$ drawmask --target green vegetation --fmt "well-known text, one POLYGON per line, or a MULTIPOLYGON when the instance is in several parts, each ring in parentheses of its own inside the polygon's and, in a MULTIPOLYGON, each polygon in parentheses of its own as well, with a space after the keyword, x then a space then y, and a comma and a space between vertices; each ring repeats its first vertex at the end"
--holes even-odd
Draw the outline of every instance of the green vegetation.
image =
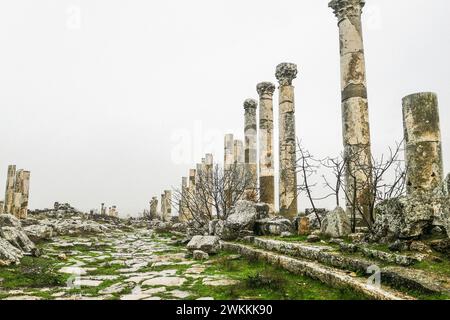
POLYGON ((55 287, 64 286, 68 277, 57 272, 55 265, 55 260, 31 257, 22 257, 21 264, 16 266, 2 267, 0 269, 0 278, 2 278, 1 287, 8 290, 11 290, 23 288, 34 288, 55 287))

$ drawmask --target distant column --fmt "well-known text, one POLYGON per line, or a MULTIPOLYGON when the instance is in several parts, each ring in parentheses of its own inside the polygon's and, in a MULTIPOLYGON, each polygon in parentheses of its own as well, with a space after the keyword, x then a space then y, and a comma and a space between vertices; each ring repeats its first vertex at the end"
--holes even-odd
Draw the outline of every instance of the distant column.
POLYGON ((13 207, 14 201, 15 186, 16 170, 16 166, 14 165, 10 165, 8 166, 7 179, 6 185, 5 200, 5 213, 10 214, 12 214, 13 207))
POLYGON ((179 217, 180 221, 186 222, 190 220, 191 219, 190 215, 188 211, 187 203, 188 199, 188 185, 189 185, 188 181, 188 177, 182 177, 182 184, 180 204, 179 217))
POLYGON ((30 172, 23 170, 18 170, 16 174, 15 189, 15 202, 13 211, 16 216, 21 219, 26 219, 28 210, 29 189, 30 177, 30 172))
POLYGON ((253 99, 248 99, 244 101, 245 119, 244 124, 245 146, 245 169, 248 175, 248 177, 251 181, 248 189, 246 193, 246 200, 258 201, 256 192, 257 186, 257 116, 256 118, 257 101, 253 99))
POLYGON ((260 175, 259 179, 260 189, 260 201, 269 204, 269 211, 274 213, 275 205, 275 192, 273 146, 273 96, 275 89, 275 85, 270 82, 262 82, 257 85, 257 91, 259 95, 259 141, 260 143, 259 148, 260 152, 259 157, 259 171, 260 175))
POLYGON ((296 137, 294 87, 291 82, 297 77, 297 66, 292 63, 282 63, 276 67, 276 77, 279 82, 279 157, 280 165, 279 190, 280 214, 289 218, 294 218, 297 214, 297 186, 296 163, 296 137))
POLYGON ((410 194, 423 191, 427 192, 432 191, 441 185, 444 178, 442 152, 438 104, 438 99, 436 93, 427 92, 409 95, 403 98, 403 116, 407 177, 407 192, 410 194))
POLYGON ((158 218, 158 214, 157 210, 158 206, 158 198, 154 196, 151 201, 150 204, 150 219, 152 220, 156 220, 158 218))
POLYGON ((159 220, 164 221, 164 219, 166 212, 166 208, 165 193, 162 193, 161 196, 161 211, 159 216, 159 220))
POLYGON ((172 193, 170 190, 166 190, 164 191, 165 209, 165 213, 163 217, 163 221, 168 222, 171 220, 172 216, 172 193))
POLYGON ((226 134, 224 138, 224 189, 225 203, 227 208, 230 208, 232 202, 232 198, 231 181, 231 174, 234 163, 234 138, 233 134, 226 134))

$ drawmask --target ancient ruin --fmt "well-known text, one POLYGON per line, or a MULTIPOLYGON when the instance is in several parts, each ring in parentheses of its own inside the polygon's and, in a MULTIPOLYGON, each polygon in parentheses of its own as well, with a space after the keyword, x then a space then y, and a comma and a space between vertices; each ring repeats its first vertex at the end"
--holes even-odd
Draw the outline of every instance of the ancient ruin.
MULTIPOLYGON (((343 155, 315 158, 300 142, 296 129, 296 117, 304 110, 296 110, 294 80, 299 76, 296 63, 279 63, 275 71, 278 88, 271 82, 259 82, 256 87, 258 100, 249 98, 244 101, 244 114, 235 122, 240 124, 239 134, 228 133, 224 137, 224 158, 218 160, 211 152, 195 159, 183 168, 181 182, 175 177, 179 188, 167 189, 171 181, 164 181, 160 196, 144 197, 144 210, 126 218, 120 199, 112 200, 121 207, 104 202, 85 213, 65 202, 54 202, 52 208, 29 210, 30 172, 8 165, 5 200, 0 202, 0 299, 139 300, 184 299, 188 300, 237 299, 372 299, 385 300, 450 299, 450 173, 445 179, 443 143, 437 94, 432 92, 414 93, 403 98, 402 105, 404 140, 381 157, 372 155, 362 24, 362 14, 366 0, 331 0, 329 4, 338 20, 340 47, 341 90, 340 94, 341 116, 343 139, 343 155), (278 117, 274 118, 274 96, 276 89, 278 97, 278 117), (325 199, 334 199, 336 204, 326 209, 325 199), (278 126, 278 141, 274 142, 274 129, 278 126), (235 139, 243 133, 244 140, 235 139)), ((249 79, 250 87, 256 79, 249 79)))

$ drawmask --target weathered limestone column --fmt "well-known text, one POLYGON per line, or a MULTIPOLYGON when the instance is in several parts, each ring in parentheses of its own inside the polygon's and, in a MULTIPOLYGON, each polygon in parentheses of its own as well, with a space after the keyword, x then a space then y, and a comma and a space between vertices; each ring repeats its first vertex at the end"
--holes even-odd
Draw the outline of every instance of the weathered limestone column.
POLYGON ((16 166, 14 165, 10 165, 8 166, 7 179, 6 185, 5 200, 5 213, 10 214, 12 214, 13 207, 14 201, 15 186, 16 170, 16 166))
POLYGON ((427 92, 409 95, 403 98, 403 117, 405 148, 407 175, 407 191, 410 195, 415 192, 426 191, 432 191, 441 185, 444 178, 440 126, 439 120, 438 99, 436 93, 427 92))
MULTIPOLYGON (((371 195, 372 174, 371 167, 371 155, 370 134, 366 80, 365 60, 361 19, 362 9, 365 4, 365 0, 332 0, 329 4, 338 19, 340 44, 341 84, 341 94, 344 150, 347 163, 346 174, 347 195, 351 198, 356 187, 356 195, 355 208, 360 208, 364 215, 366 222, 371 222, 369 207, 371 195)), ((347 209, 352 210, 352 204, 347 202, 347 209)))
POLYGON ((165 190, 164 193, 165 207, 165 211, 163 217, 163 221, 167 222, 171 220, 172 214, 172 194, 171 190, 165 190))
POLYGON ((102 215, 106 215, 106 210, 105 203, 101 203, 101 210, 100 214, 102 215))
POLYGON ((260 201, 269 205, 269 212, 274 212, 275 206, 275 190, 273 154, 273 96, 275 89, 275 84, 268 82, 262 82, 257 85, 257 90, 259 97, 259 151, 259 174, 260 196, 260 201))
POLYGON ((23 170, 18 170, 16 174, 15 187, 15 202, 18 202, 14 204, 14 208, 13 210, 15 215, 20 219, 26 219, 27 217, 28 206, 29 192, 30 172, 23 170))
POLYGON ((15 216, 16 218, 20 219, 20 208, 22 200, 22 194, 19 192, 15 192, 13 198, 13 203, 12 210, 11 214, 15 216))
POLYGON ((158 207, 158 201, 157 197, 154 196, 150 202, 150 219, 153 220, 157 219, 158 215, 157 209, 158 207))
POLYGON ((166 212, 166 208, 165 193, 162 193, 161 196, 161 209, 160 209, 161 211, 159 216, 159 220, 164 221, 164 217, 166 213, 164 212, 166 212))
POLYGON ((192 218, 189 213, 187 207, 187 201, 189 186, 188 177, 182 177, 182 184, 180 204, 179 217, 180 221, 185 222, 186 222, 192 218))
POLYGON ((291 82, 297 77, 297 66, 292 63, 282 63, 277 66, 276 71, 276 77, 279 82, 279 168, 280 172, 279 183, 279 198, 280 214, 288 218, 294 218, 297 214, 297 186, 296 163, 296 143, 295 112, 294 87, 291 82))
POLYGON ((227 170, 233 165, 234 161, 233 153, 234 149, 234 138, 233 134, 226 134, 224 138, 224 169, 227 170))
POLYGON ((245 119, 244 129, 245 141, 245 169, 251 180, 249 187, 246 193, 246 199, 252 201, 258 201, 256 192, 257 186, 257 116, 256 118, 257 101, 253 99, 248 99, 244 101, 245 119))
POLYGON ((234 138, 233 134, 226 134, 224 138, 224 173, 225 183, 226 185, 224 186, 225 190, 224 190, 226 201, 227 207, 231 206, 232 200, 232 190, 230 190, 229 184, 226 182, 230 181, 230 177, 231 177, 230 171, 234 163, 234 138))
MULTIPOLYGON (((209 186, 209 190, 211 190, 213 185, 214 165, 213 159, 213 155, 209 153, 205 155, 205 166, 204 171, 205 169, 206 182, 209 186)), ((213 214, 214 216, 213 201, 212 196, 211 194, 208 200, 208 209, 212 216, 213 214)))
POLYGON ((243 142, 240 140, 234 140, 233 145, 233 157, 234 163, 239 165, 245 163, 244 146, 243 142))

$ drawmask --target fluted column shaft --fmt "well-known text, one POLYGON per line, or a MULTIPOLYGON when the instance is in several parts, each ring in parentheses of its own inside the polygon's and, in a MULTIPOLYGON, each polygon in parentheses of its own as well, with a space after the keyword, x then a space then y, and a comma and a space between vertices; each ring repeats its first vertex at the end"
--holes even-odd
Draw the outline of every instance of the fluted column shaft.
POLYGON ((247 177, 250 181, 246 195, 246 199, 252 201, 258 201, 256 192, 257 186, 257 118, 256 113, 257 105, 257 101, 253 99, 248 99, 244 101, 245 118, 244 125, 245 147, 245 168, 247 177))

